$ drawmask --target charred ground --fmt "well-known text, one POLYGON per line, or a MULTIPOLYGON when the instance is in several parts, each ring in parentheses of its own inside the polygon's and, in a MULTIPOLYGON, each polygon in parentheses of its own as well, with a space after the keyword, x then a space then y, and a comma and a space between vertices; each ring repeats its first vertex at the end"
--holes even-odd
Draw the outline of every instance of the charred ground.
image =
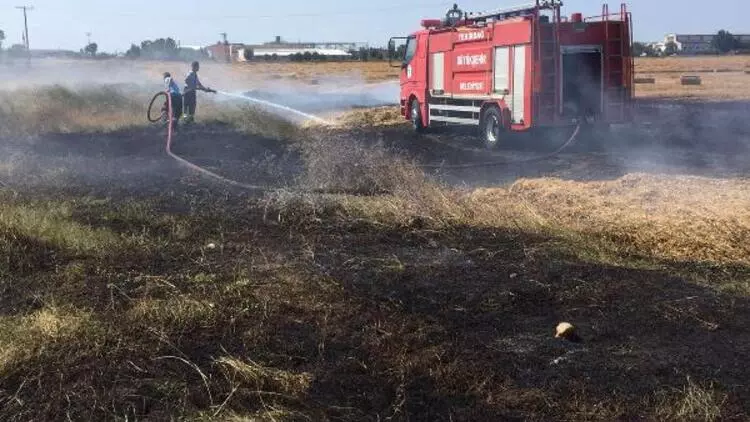
MULTIPOLYGON (((238 191, 192 174, 164 156, 162 129, 138 127, 141 112, 135 105, 116 127, 101 129, 91 122, 71 127, 75 117, 92 115, 85 100, 61 128, 50 111, 45 130, 8 124, 20 109, 6 110, 0 178, 5 182, 0 210, 0 415, 3 420, 358 420, 744 420, 750 415, 748 388, 750 249, 750 199, 747 178, 747 131, 742 105, 657 105, 662 125, 634 135, 619 133, 593 150, 580 147, 534 164, 424 174, 413 162, 471 162, 489 158, 455 137, 440 133, 417 137, 386 119, 359 129, 297 128, 254 108, 208 109, 205 122, 178 135, 175 152, 231 178, 274 187, 265 193, 238 191), (553 338, 554 326, 563 319, 578 325, 585 342, 573 345, 553 338), (726 122, 725 110, 740 113, 719 133, 706 122, 726 122), (689 129, 695 113, 703 117, 699 129, 689 129), (348 193, 335 195, 310 194, 315 189, 348 193)), ((529 157, 549 150, 521 146, 495 152, 491 158, 529 157)), ((113 110, 129 109, 124 101, 113 105, 113 110)))

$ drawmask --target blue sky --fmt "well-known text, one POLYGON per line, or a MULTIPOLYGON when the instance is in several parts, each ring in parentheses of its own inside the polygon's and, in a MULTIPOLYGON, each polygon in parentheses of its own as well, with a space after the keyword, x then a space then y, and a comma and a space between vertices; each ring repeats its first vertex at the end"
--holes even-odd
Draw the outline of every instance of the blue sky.
MULTIPOLYGON (((106 51, 124 51, 132 43, 159 37, 172 36, 186 45, 203 45, 217 42, 220 32, 228 32, 230 41, 250 43, 266 41, 279 34, 287 40, 338 41, 360 41, 384 46, 389 36, 407 33, 416 29, 421 18, 442 16, 453 2, 434 0, 384 0, 364 2, 345 2, 338 0, 216 0, 210 1, 188 0, 166 1, 144 0, 0 0, 0 28, 6 32, 6 45, 20 41, 23 25, 22 13, 13 7, 26 2, 36 7, 29 14, 29 29, 32 48, 51 48, 80 49, 86 42, 86 31, 106 51)), ((666 32, 699 33, 713 33, 723 28, 735 33, 750 33, 750 2, 737 0, 716 0, 709 2, 694 0, 630 0, 629 5, 634 17, 636 39, 646 41, 662 39, 666 32)), ((488 10, 525 2, 525 0, 458 0, 460 7, 468 11, 488 10)), ((600 15, 601 2, 593 0, 569 0, 565 2, 564 15, 579 11, 587 15, 600 15)), ((609 7, 619 10, 619 1, 609 7)))

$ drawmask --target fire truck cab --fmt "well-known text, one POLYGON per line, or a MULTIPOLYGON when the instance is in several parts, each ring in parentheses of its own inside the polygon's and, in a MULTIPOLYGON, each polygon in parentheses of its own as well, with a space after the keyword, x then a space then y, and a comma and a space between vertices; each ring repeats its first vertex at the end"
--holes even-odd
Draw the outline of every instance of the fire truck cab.
POLYGON ((417 132, 436 125, 473 125, 479 127, 479 135, 486 147, 493 148, 509 133, 527 131, 533 128, 571 126, 582 122, 606 125, 630 121, 634 82, 631 16, 624 3, 618 13, 610 13, 608 5, 603 6, 602 15, 584 19, 580 13, 574 13, 569 18, 560 16, 561 0, 537 0, 532 4, 484 13, 463 13, 456 4, 443 19, 427 19, 422 21, 422 29, 407 37, 401 65, 400 84, 400 103, 402 116, 411 122, 417 132))

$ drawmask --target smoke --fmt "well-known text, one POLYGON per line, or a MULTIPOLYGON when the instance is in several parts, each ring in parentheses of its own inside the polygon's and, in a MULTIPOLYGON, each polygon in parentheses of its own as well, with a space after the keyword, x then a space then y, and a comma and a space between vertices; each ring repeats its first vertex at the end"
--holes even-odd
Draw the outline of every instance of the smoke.
MULTIPOLYGON (((311 114, 339 111, 360 107, 371 107, 397 104, 399 91, 398 82, 368 84, 358 75, 320 77, 311 85, 298 80, 288 80, 272 79, 272 74, 254 73, 252 69, 239 71, 231 66, 219 65, 208 62, 202 66, 200 76, 203 84, 236 96, 242 94, 311 114)), ((180 62, 157 62, 118 60, 68 60, 50 59, 34 59, 30 67, 25 60, 0 62, 0 80, 2 90, 12 90, 52 85, 58 85, 74 89, 99 85, 107 85, 159 90, 163 88, 162 74, 166 71, 171 72, 179 82, 189 70, 189 64, 180 62)))
POLYGON ((624 172, 640 172, 695 175, 720 178, 733 177, 746 177, 750 172, 750 122, 746 117, 750 108, 745 101, 680 102, 673 100, 656 100, 649 102, 641 102, 636 109, 635 126, 625 129, 613 139, 615 144, 608 147, 607 151, 624 157, 624 172))
POLYGON ((359 108, 398 105, 399 91, 398 82, 367 84, 362 81, 353 81, 349 79, 340 80, 326 80, 312 86, 297 83, 293 84, 271 84, 262 88, 258 88, 245 91, 241 94, 246 96, 281 105, 310 114, 319 114, 344 111, 359 108))
MULTIPOLYGON (((190 68, 190 63, 180 62, 167 62, 141 61, 121 59, 83 60, 71 59, 45 58, 43 59, 33 59, 30 66, 23 60, 6 60, 0 63, 0 89, 6 90, 27 89, 41 86, 58 85, 73 89, 102 85, 139 87, 155 90, 163 90, 163 72, 170 72, 181 85, 190 68)), ((238 87, 259 84, 262 75, 250 75, 246 78, 238 78, 238 73, 225 66, 208 62, 202 65, 201 78, 208 84, 226 90, 232 90, 238 87)))
POLYGON ((73 88, 85 85, 135 85, 159 83, 159 75, 144 65, 137 65, 117 60, 88 61, 82 60, 34 59, 29 67, 25 60, 7 61, 0 64, 0 80, 2 80, 2 89, 9 90, 22 89, 48 85, 59 85, 73 88))
MULTIPOLYGON (((716 177, 741 177, 750 174, 750 121, 747 117, 750 106, 744 101, 687 102, 668 99, 637 102, 633 124, 595 135, 593 144, 582 142, 552 159, 532 164, 449 172, 439 175, 452 183, 476 186, 494 186, 511 182, 520 177, 553 176, 577 180, 598 180, 616 178, 631 173, 689 174, 716 177)), ((201 103, 211 98, 220 103, 249 102, 291 121, 310 120, 327 123, 331 113, 359 108, 398 105, 399 82, 368 83, 359 75, 320 77, 311 84, 298 80, 275 79, 271 74, 256 74, 236 67, 206 63, 201 70, 201 78, 204 84, 222 91, 224 95, 213 97, 201 96, 201 103)), ((186 63, 133 62, 125 60, 86 61, 34 60, 31 69, 23 61, 0 64, 0 76, 3 91, 56 84, 76 89, 121 85, 124 92, 134 96, 140 117, 140 104, 145 107, 150 95, 163 88, 161 73, 168 70, 179 78, 188 71, 186 63)), ((445 156, 456 162, 524 159, 554 150, 570 132, 563 131, 545 142, 534 134, 521 142, 510 142, 490 154, 474 146, 475 138, 440 132, 427 135, 416 142, 412 135, 404 131, 392 130, 376 136, 413 154, 417 160, 435 162, 445 156), (440 146, 451 142, 457 148, 440 146)), ((162 147, 161 133, 154 129, 135 135, 149 138, 137 143, 153 144, 154 154, 159 154, 162 147)), ((108 135, 97 135, 115 142, 130 143, 135 141, 114 138, 108 135)), ((599 92, 599 86, 582 86, 581 92, 599 92)), ((140 167, 146 172, 154 171, 150 165, 140 167)), ((93 168, 93 164, 82 165, 80 170, 93 168)), ((588 102, 596 104, 595 97, 588 102)))
MULTIPOLYGON (((14 100, 6 103, 7 109, 32 136, 0 136, 2 179, 19 186, 28 185, 61 188, 65 186, 116 186, 148 189, 146 181, 167 183, 185 171, 170 165, 161 165, 165 135, 159 127, 128 128, 128 124, 145 123, 145 109, 152 95, 163 89, 162 72, 169 71, 179 79, 189 64, 116 60, 78 60, 38 59, 29 68, 25 61, 0 63, 3 95, 14 100), (95 128, 102 124, 113 129, 102 132, 95 128)), ((229 66, 206 63, 201 70, 202 83, 223 91, 221 96, 201 95, 199 110, 206 114, 210 102, 212 112, 219 110, 228 102, 249 102, 291 121, 312 120, 325 124, 330 123, 318 114, 360 107, 397 103, 398 83, 367 84, 358 75, 320 78, 315 85, 275 79, 270 75, 255 74, 229 66), (256 92, 257 96, 247 97, 246 92, 256 92)), ((268 142, 243 135, 222 132, 221 137, 210 142, 196 139, 185 140, 186 134, 178 134, 177 149, 180 154, 180 142, 185 141, 187 158, 199 160, 221 154, 224 148, 235 148, 239 145, 254 152, 239 177, 252 182, 274 171, 271 164, 252 165, 254 157, 268 155, 268 142), (201 144, 199 155, 190 157, 189 145, 201 144), (252 180, 244 178, 249 174, 254 175, 252 180)), ((230 173, 240 164, 224 163, 217 171, 230 173)), ((208 136, 209 129, 194 137, 208 136)), ((272 147, 272 155, 283 154, 272 147)))

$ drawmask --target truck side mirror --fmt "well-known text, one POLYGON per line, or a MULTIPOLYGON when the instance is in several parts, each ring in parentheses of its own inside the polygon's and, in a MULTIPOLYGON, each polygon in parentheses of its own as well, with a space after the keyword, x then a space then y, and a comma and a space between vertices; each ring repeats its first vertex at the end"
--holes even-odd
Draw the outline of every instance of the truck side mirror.
MULTIPOLYGON (((391 67, 398 68, 396 67, 404 68, 405 66, 403 62, 403 57, 395 57, 401 50, 396 47, 396 40, 407 40, 407 37, 392 37, 388 43, 388 52, 389 66, 391 67), (398 61, 398 63, 394 62, 398 61)), ((402 52, 405 53, 405 48, 402 52)))

